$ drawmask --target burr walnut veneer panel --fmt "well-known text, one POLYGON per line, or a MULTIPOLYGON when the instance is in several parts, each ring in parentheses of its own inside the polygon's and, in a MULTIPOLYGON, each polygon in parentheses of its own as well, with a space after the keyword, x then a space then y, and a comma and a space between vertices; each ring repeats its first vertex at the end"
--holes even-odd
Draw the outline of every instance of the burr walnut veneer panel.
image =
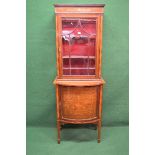
POLYGON ((63 118, 72 119, 89 119, 97 117, 97 87, 62 87, 62 116, 63 118))

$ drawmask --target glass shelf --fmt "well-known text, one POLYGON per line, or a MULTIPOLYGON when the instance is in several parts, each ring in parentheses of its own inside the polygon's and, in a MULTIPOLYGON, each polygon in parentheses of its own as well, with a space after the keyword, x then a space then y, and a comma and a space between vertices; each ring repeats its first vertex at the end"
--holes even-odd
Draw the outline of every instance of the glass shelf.
POLYGON ((85 68, 87 67, 71 67, 73 68, 66 67, 62 68, 65 69, 79 69, 77 70, 86 69, 95 69, 95 67, 85 68))
POLYGON ((95 59, 95 56, 63 56, 62 58, 65 59, 70 59, 68 58, 74 59, 78 59, 76 58, 83 59, 87 59, 89 57, 89 59, 95 59))

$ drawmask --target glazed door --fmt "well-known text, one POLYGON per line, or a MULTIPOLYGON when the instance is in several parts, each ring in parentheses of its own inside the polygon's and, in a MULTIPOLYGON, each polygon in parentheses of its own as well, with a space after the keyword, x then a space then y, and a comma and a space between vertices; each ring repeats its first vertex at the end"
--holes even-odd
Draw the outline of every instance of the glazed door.
POLYGON ((77 18, 77 17, 72 18, 70 17, 61 17, 61 30, 60 34, 61 48, 61 53, 60 57, 61 61, 60 60, 61 66, 61 76, 65 78, 72 78, 76 77, 83 78, 88 78, 93 77, 93 78, 97 76, 97 70, 96 70, 98 62, 97 61, 97 18, 91 17, 87 18, 81 17, 77 18))

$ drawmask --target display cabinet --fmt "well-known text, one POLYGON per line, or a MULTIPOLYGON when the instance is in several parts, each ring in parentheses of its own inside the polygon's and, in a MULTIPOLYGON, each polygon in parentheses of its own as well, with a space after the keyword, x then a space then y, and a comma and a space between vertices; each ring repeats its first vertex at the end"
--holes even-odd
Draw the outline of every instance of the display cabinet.
POLYGON ((65 5, 55 4, 56 22, 56 46, 57 60, 57 76, 53 83, 56 85, 56 96, 57 118, 58 142, 60 144, 60 136, 61 126, 64 124, 96 124, 98 128, 98 142, 100 142, 101 119, 102 107, 102 92, 103 86, 105 82, 101 76, 102 49, 102 38, 103 24, 104 4, 74 5, 65 5))

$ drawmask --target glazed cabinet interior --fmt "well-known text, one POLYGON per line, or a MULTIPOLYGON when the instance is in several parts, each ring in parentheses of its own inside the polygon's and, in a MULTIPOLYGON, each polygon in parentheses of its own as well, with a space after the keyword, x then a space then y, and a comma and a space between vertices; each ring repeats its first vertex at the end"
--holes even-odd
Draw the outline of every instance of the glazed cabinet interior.
POLYGON ((56 43, 57 65, 57 76, 53 83, 56 85, 56 94, 57 116, 58 142, 60 144, 60 133, 61 127, 65 124, 88 124, 92 123, 98 125, 98 142, 100 142, 101 115, 102 111, 102 89, 105 82, 101 77, 102 43, 103 22, 104 4, 84 5, 63 5, 55 4, 56 24, 56 43))
POLYGON ((81 18, 76 17, 72 18, 62 18, 62 22, 61 20, 62 26, 61 34, 62 36, 62 50, 61 48, 62 54, 62 70, 63 68, 62 75, 65 76, 79 76, 83 75, 86 76, 91 75, 95 75, 95 69, 96 47, 95 49, 96 43, 96 19, 94 18, 81 18))

